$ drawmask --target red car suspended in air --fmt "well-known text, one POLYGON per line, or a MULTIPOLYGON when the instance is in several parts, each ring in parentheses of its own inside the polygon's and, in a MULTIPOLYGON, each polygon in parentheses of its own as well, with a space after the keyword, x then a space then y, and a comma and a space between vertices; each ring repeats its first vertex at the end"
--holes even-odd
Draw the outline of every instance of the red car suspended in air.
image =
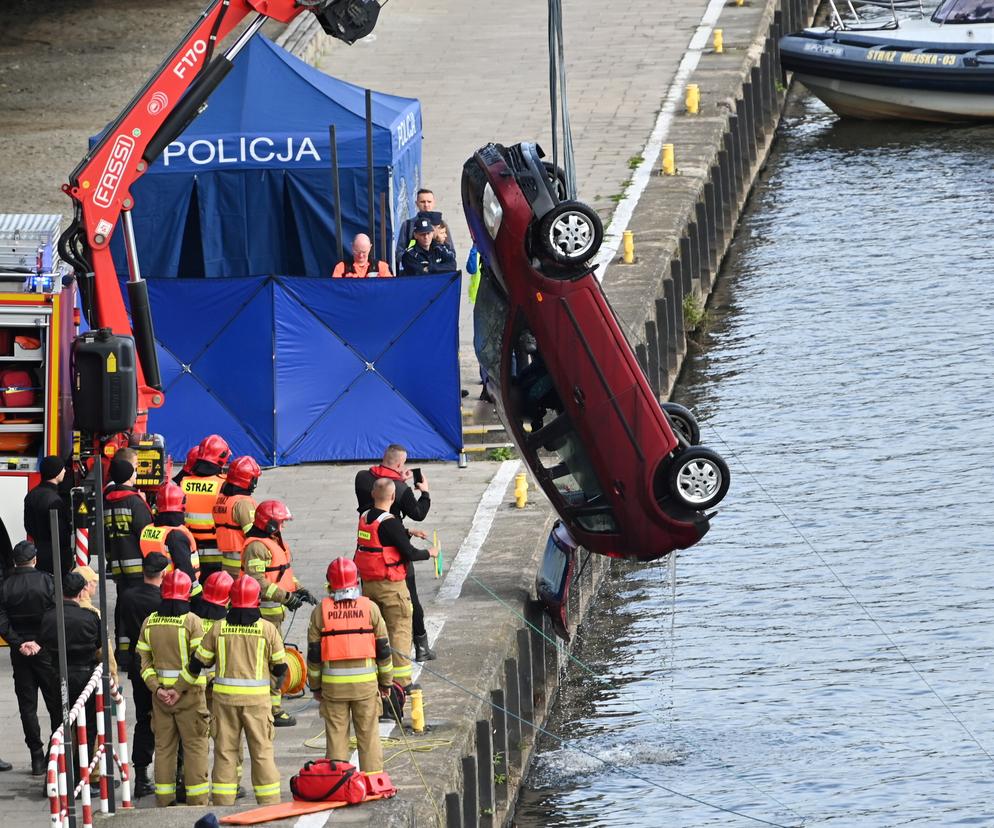
POLYGON ((588 262, 604 238, 600 219, 589 206, 567 198, 564 174, 545 161, 537 144, 523 143, 511 146, 488 144, 463 165, 462 191, 465 214, 484 265, 474 312, 476 352, 499 414, 522 455, 576 541, 595 553, 648 561, 696 543, 709 530, 709 510, 722 500, 730 485, 728 467, 718 453, 698 445, 700 432, 692 414, 680 405, 658 402, 588 262))

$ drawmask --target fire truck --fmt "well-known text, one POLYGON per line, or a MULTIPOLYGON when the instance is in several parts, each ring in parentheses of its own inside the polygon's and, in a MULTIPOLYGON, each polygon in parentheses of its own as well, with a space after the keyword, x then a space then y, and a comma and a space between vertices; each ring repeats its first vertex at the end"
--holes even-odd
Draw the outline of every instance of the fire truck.
POLYGON ((80 162, 62 188, 72 201, 72 219, 55 242, 60 217, 0 217, 0 285, 0 518, 0 555, 22 536, 22 496, 38 482, 39 459, 50 453, 72 459, 77 483, 98 457, 106 458, 125 445, 139 450, 139 486, 153 489, 167 474, 168 464, 161 438, 147 434, 148 412, 165 402, 155 347, 147 287, 142 278, 131 219, 132 185, 205 107, 208 98, 232 68, 234 59, 269 19, 288 24, 303 13, 314 14, 325 33, 350 44, 372 32, 381 6, 377 0, 214 0, 80 162), (122 232, 128 265, 126 306, 109 246, 114 232, 122 232), (230 33, 235 39, 222 51, 219 46, 230 33))

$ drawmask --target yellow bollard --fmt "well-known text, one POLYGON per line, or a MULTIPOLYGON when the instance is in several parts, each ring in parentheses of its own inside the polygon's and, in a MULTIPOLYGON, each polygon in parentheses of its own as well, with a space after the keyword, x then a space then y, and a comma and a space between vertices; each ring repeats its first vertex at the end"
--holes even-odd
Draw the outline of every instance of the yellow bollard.
POLYGON ((517 508, 524 508, 527 503, 528 482, 526 473, 518 473, 515 478, 515 490, 514 490, 516 505, 517 508))
POLYGON ((698 115, 700 102, 700 92, 698 84, 688 84, 686 91, 686 96, 685 101, 687 114, 698 115))
POLYGON ((740 7, 744 6, 744 0, 735 0, 735 5, 740 7))
POLYGON ((634 253, 634 239, 633 232, 629 230, 625 230, 623 233, 623 263, 628 264, 634 263, 635 256, 634 253))
POLYGON ((664 144, 662 148, 662 171, 664 175, 676 175, 675 155, 674 144, 664 144))
POLYGON ((414 733, 423 733, 425 730, 425 721, 423 699, 423 692, 421 688, 417 686, 412 686, 407 690, 411 701, 411 717, 412 729, 414 733))
POLYGON ((713 34, 713 40, 714 52, 717 54, 723 54, 723 29, 714 29, 713 34))

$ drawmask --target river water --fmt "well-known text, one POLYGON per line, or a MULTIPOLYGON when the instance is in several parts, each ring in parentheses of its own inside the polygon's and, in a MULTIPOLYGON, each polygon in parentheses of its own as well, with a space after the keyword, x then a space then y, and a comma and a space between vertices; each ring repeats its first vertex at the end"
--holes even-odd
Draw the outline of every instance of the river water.
POLYGON ((615 569, 576 653, 599 677, 573 667, 549 729, 571 741, 543 738, 516 820, 518 826, 665 826, 669 828, 760 824, 666 792, 664 787, 777 824, 815 826, 994 825, 994 730, 994 532, 993 271, 989 256, 994 219, 994 128, 949 128, 842 123, 814 98, 801 98, 787 111, 774 154, 740 227, 711 308, 710 331, 686 366, 677 396, 703 420, 703 441, 725 454, 733 473, 732 489, 706 538, 676 562, 675 615, 666 565, 615 569))

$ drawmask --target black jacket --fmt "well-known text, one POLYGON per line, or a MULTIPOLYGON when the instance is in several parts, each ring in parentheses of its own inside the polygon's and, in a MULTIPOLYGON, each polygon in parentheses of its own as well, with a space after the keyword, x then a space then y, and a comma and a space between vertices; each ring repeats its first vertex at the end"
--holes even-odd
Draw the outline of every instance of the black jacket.
MULTIPOLYGON (((142 624, 151 613, 158 610, 162 601, 159 587, 150 585, 144 582, 127 590, 119 597, 118 611, 120 622, 122 627, 121 634, 126 637, 134 644, 138 642, 142 624)), ((140 660, 136 657, 132 660, 131 668, 140 672, 140 660)))
MULTIPOLYGON (((74 601, 66 600, 64 603, 67 661, 70 671, 79 671, 95 667, 99 661, 98 654, 101 646, 100 625, 100 618, 94 611, 82 607, 74 601)), ((58 651, 58 620, 54 606, 42 617, 40 631, 40 644, 54 655, 58 651)))
POLYGON ((416 244, 405 251, 400 261, 399 271, 401 275, 419 275, 433 273, 451 273, 457 270, 456 261, 454 254, 451 248, 433 241, 429 249, 425 250, 416 244))
POLYGON ((54 573, 52 554, 52 540, 50 528, 50 510, 54 508, 58 511, 59 534, 62 568, 61 572, 65 572, 72 568, 74 557, 70 513, 68 505, 59 492, 57 485, 49 482, 42 482, 24 497, 24 525, 26 533, 31 537, 38 551, 38 569, 50 573, 54 573))
MULTIPOLYGON (((151 512, 146 502, 136 488, 130 486, 113 484, 104 491, 104 516, 106 551, 108 560, 115 575, 118 571, 118 563, 124 561, 140 561, 142 558, 139 541, 142 530, 153 521, 151 512)), ((142 574, 137 573, 132 577, 140 579, 142 574)))
MULTIPOLYGON (((426 549, 419 549, 413 545, 405 527, 400 519, 386 519, 379 526, 379 538, 383 546, 393 546, 399 549, 406 561, 411 562, 430 559, 430 555, 426 549)), ((369 522, 375 520, 384 511, 374 507, 369 510, 369 522)))
POLYGON ((0 588, 0 634, 14 649, 27 641, 39 641, 42 616, 54 606, 54 581, 50 574, 31 567, 16 567, 0 588))
POLYGON ((389 477, 395 484, 395 499, 390 511, 397 517, 403 519, 409 518, 420 523, 427 517, 431 503, 429 492, 421 492, 420 497, 415 497, 414 490, 403 481, 396 478, 389 474, 381 473, 384 467, 376 466, 357 473, 355 480, 355 490, 357 501, 357 512, 361 514, 373 506, 372 490, 375 481, 381 477, 389 477))
MULTIPOLYGON (((175 569, 182 571, 189 576, 192 582, 197 582, 197 577, 192 565, 192 548, 189 538, 182 532, 170 532, 166 538, 165 545, 175 569)), ((158 515, 153 523, 157 526, 163 526, 178 527, 184 525, 184 515, 180 513, 167 513, 158 515)))

